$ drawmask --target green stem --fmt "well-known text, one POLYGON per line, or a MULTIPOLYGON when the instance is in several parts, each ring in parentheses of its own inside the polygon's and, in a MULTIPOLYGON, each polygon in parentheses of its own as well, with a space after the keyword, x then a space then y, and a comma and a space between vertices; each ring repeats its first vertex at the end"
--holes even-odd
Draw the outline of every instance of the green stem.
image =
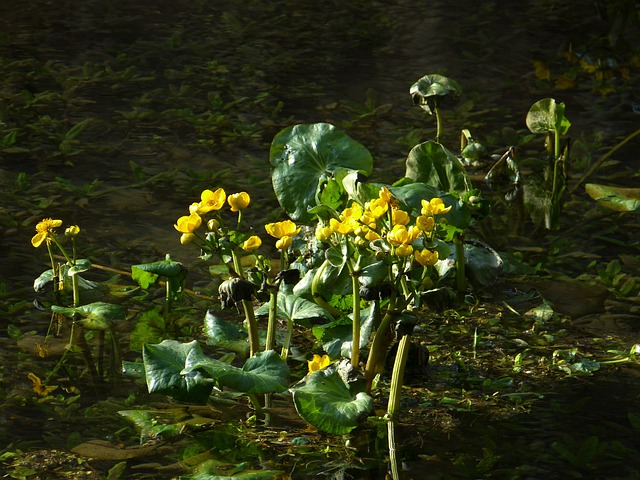
POLYGON ((401 478, 399 472, 397 455, 395 439, 395 433, 394 424, 393 420, 388 422, 388 438, 389 456, 389 460, 391 472, 391 480, 398 480, 401 478))
POLYGON ((266 338, 265 351, 273 350, 275 347, 275 338, 277 306, 277 294, 276 287, 270 287, 269 292, 269 312, 267 330, 266 338))
POLYGON ((439 143, 440 141, 441 136, 442 132, 442 120, 439 108, 437 107, 433 110, 435 111, 436 121, 436 142, 439 143))
POLYGON ((401 396, 404 374, 411 341, 411 335, 404 335, 399 342, 393 368, 388 405, 387 412, 387 416, 390 420, 394 419, 399 407, 401 396))
POLYGON ((367 382, 366 393, 370 394, 375 376, 379 373, 379 365, 384 357, 387 348, 390 343, 390 324, 395 315, 395 310, 398 296, 394 293, 390 299, 387 310, 378 327, 375 333, 371 346, 365 369, 365 377, 367 382))
POLYGON ((252 304, 250 300, 243 299, 241 302, 243 307, 248 326, 248 330, 250 345, 250 357, 254 356, 259 350, 259 340, 257 324, 252 304))
POLYGON ((288 356, 292 335, 294 323, 292 318, 287 318, 287 329, 281 352, 281 356, 282 360, 286 362, 288 356))
POLYGON ((258 413, 259 414, 263 412, 263 408, 260 403, 256 394, 252 393, 248 393, 249 398, 257 414, 258 413))
POLYGON ((455 266, 456 272, 456 284, 458 293, 463 294, 466 290, 465 258, 464 243, 464 234, 460 232, 454 235, 454 242, 456 254, 455 266))
POLYGON ((239 258, 236 251, 235 252, 235 248, 232 252, 233 266, 236 273, 240 278, 244 278, 243 269, 239 258))
POLYGON ((360 291, 359 293, 360 285, 358 279, 359 275, 357 271, 351 271, 352 287, 353 306, 352 310, 353 312, 352 331, 352 340, 351 363, 353 367, 357 369, 359 364, 360 333, 360 291))

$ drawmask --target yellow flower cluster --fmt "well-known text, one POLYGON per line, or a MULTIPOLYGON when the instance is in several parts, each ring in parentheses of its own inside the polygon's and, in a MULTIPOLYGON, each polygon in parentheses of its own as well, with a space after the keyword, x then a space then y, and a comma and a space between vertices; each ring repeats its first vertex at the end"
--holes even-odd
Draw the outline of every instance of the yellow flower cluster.
POLYGON ((265 229, 267 233, 278 240, 276 243, 276 248, 283 251, 288 249, 292 245, 293 237, 299 233, 301 229, 291 219, 279 222, 266 224, 265 229))
POLYGON ((383 238, 392 247, 394 254, 400 257, 408 257, 414 254, 414 259, 423 266, 432 266, 438 261, 438 253, 425 249, 414 252, 413 242, 424 234, 429 238, 436 225, 435 216, 444 214, 450 211, 451 207, 446 207, 441 198, 433 198, 429 200, 422 200, 420 214, 415 220, 415 224, 411 225, 412 219, 410 213, 399 208, 398 203, 386 187, 382 187, 377 198, 366 203, 363 207, 355 202, 341 212, 338 218, 331 218, 328 224, 319 224, 315 232, 316 238, 321 242, 330 241, 334 234, 343 235, 355 235, 353 242, 357 245, 363 245, 369 242, 383 238))
MULTIPOLYGON (((229 195, 228 196, 223 188, 219 188, 215 191, 207 189, 202 192, 200 201, 192 203, 189 207, 189 214, 179 218, 174 226, 175 229, 182 234, 180 240, 181 244, 187 244, 193 241, 195 237, 195 232, 202 224, 204 215, 211 212, 216 212, 220 210, 227 204, 232 212, 240 212, 249 206, 251 200, 248 192, 241 192, 229 195)), ((249 252, 255 250, 261 246, 261 239, 257 236, 250 236, 240 247, 249 252)), ((221 226, 219 219, 213 218, 208 220, 206 224, 209 231, 216 232, 221 226)))

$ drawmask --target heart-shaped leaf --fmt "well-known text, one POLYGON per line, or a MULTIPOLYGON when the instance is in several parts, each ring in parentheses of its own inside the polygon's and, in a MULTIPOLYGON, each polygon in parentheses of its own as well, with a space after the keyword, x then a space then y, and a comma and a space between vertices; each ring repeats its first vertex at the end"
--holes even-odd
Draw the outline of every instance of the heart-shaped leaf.
POLYGON ((312 220, 313 216, 308 213, 309 208, 315 207, 325 181, 333 177, 335 172, 340 168, 359 171, 368 176, 374 167, 371 155, 364 146, 330 124, 324 123, 292 125, 277 134, 272 143, 270 153, 270 161, 272 168, 272 181, 275 194, 286 213, 294 220, 304 222, 312 220))
POLYGON ((187 343, 181 343, 174 340, 165 340, 159 344, 144 344, 143 349, 143 358, 147 385, 149 393, 162 393, 183 401, 189 401, 197 403, 204 403, 210 395, 214 384, 214 380, 205 376, 201 372, 192 370, 182 373, 187 364, 187 358, 194 352, 203 355, 197 340, 187 343))
POLYGON ((342 378, 338 370, 338 365, 333 364, 323 369, 312 373, 308 375, 291 389, 296 410, 303 419, 318 429, 331 434, 341 435, 348 433, 358 426, 359 419, 371 411, 374 406, 371 397, 363 392, 352 393, 349 387, 342 378))
POLYGON ((116 322, 123 320, 127 314, 127 308, 123 306, 102 302, 96 302, 78 307, 64 307, 53 305, 51 308, 54 313, 59 313, 69 317, 76 315, 80 315, 82 324, 86 329, 97 330, 107 330, 116 322))
POLYGON ((207 344, 224 349, 233 351, 245 357, 249 357, 250 347, 248 341, 248 335, 246 330, 240 324, 228 322, 217 316, 210 311, 207 311, 204 323, 204 333, 207 338, 207 344))
POLYGON ((451 192, 455 191, 462 193, 472 188, 469 178, 464 167, 458 158, 441 144, 433 141, 428 141, 415 146, 410 152, 406 161, 406 171, 405 176, 416 182, 423 182, 443 192, 451 192))

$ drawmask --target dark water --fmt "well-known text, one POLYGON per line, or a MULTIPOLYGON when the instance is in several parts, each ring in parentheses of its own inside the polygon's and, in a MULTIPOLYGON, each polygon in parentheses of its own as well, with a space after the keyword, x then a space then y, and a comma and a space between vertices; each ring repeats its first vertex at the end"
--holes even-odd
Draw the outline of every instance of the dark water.
MULTIPOLYGON (((17 132, 16 151, 5 151, 1 156, 0 179, 7 200, 0 208, 0 246, 6 259, 0 263, 0 278, 12 301, 31 301, 30 284, 42 268, 44 252, 33 250, 29 244, 35 223, 43 217, 64 217, 66 224, 79 223, 89 234, 88 247, 98 262, 126 269, 129 264, 156 260, 168 253, 207 275, 178 242, 172 224, 203 188, 247 189, 261 206, 249 221, 272 221, 278 215, 269 180, 268 153, 272 136, 290 123, 326 121, 340 125, 373 152, 379 179, 401 178, 410 145, 433 135, 434 121, 412 106, 408 87, 426 73, 441 73, 457 80, 465 91, 457 107, 445 112, 445 140, 456 144, 460 128, 467 127, 494 152, 506 148, 524 132, 526 111, 533 102, 548 95, 566 103, 573 130, 592 161, 639 126, 633 103, 638 101, 638 68, 630 70, 636 79, 624 80, 615 68, 612 93, 604 97, 593 92, 593 77, 578 73, 573 87, 562 91, 535 77, 533 60, 547 64, 555 78, 574 71, 565 54, 570 49, 618 66, 638 55, 638 29, 632 23, 613 48, 607 38, 610 29, 593 2, 510 1, 472 2, 392 2, 184 1, 36 1, 0 4, 0 133, 17 132), (86 119, 90 121, 70 146, 80 151, 72 155, 61 146, 68 129, 86 119), (28 186, 16 187, 20 173, 27 174, 28 186)), ((529 410, 500 420, 482 412, 460 415, 449 432, 438 425, 400 425, 399 451, 409 478, 639 478, 638 445, 627 414, 640 412, 637 368, 628 368, 551 393, 529 410), (572 466, 551 445, 583 441, 595 436, 601 450, 590 460, 572 466)), ((10 322, 24 331, 46 329, 48 318, 27 306, 16 316, 6 306, 0 321, 4 336, 10 322)), ((33 417, 33 440, 47 436, 45 422, 34 413, 13 410, 4 416, 11 428, 0 435, 7 444, 23 436, 13 433, 22 419, 33 417)), ((608 174, 622 185, 637 185, 637 156, 627 148, 615 158, 627 162, 608 174)), ((384 478, 388 464, 365 439, 361 454, 374 458, 363 471, 348 470, 353 477, 384 478)), ((9 400, 19 393, 11 382, 27 382, 8 362, 4 369, 3 397, 9 400)), ((10 360, 20 355, 11 339, 2 339, 10 360)), ((630 239, 638 232, 637 220, 624 219, 630 239)), ((638 253, 630 246, 619 253, 638 253)), ((610 247, 591 245, 597 252, 610 247)))

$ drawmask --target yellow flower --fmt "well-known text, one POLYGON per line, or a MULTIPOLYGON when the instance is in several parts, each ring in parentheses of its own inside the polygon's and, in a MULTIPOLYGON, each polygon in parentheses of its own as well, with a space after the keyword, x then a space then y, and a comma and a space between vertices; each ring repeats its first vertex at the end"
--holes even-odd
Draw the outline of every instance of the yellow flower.
POLYGON ((39 222, 36 226, 36 235, 32 238, 31 242, 34 247, 39 247, 46 239, 48 242, 50 237, 55 234, 54 229, 62 225, 62 220, 47 218, 39 222))
POLYGON ((179 218, 174 226, 176 230, 182 233, 188 233, 192 234, 202 223, 202 219, 199 214, 194 212, 187 216, 183 216, 179 218))
POLYGON ((213 232, 217 231, 220 227, 220 223, 218 220, 214 219, 209 219, 207 223, 207 226, 208 230, 213 232))
POLYGON ((285 220, 280 222, 266 224, 265 229, 269 235, 275 238, 279 239, 285 236, 291 237, 297 235, 301 230, 293 221, 289 220, 285 220))
POLYGON ((340 215, 340 220, 343 221, 350 219, 357 221, 361 218, 363 212, 361 207, 357 202, 353 202, 351 207, 345 208, 340 215))
POLYGON ((370 242, 381 238, 381 237, 376 231, 369 229, 365 236, 365 239, 370 242))
POLYGON ((315 232, 316 239, 322 242, 327 241, 333 233, 331 227, 327 226, 322 226, 318 225, 315 232))
POLYGON ((416 227, 420 230, 428 233, 432 232, 435 225, 435 221, 433 217, 429 216, 422 215, 417 217, 416 222, 416 227))
POLYGON ((423 266, 432 266, 436 264, 439 259, 439 255, 437 251, 433 252, 427 249, 420 251, 416 251, 414 258, 419 263, 423 266))
POLYGON ((400 244, 402 245, 398 245, 395 249, 395 254, 401 257, 406 257, 412 254, 413 252, 413 248, 411 245, 405 244, 400 244))
POLYGON ((330 365, 331 363, 330 357, 327 355, 320 356, 314 353, 312 360, 308 360, 308 368, 310 373, 320 370, 330 365))
POLYGON ((397 209, 393 209, 392 214, 392 223, 394 226, 399 224, 403 225, 407 225, 410 221, 410 217, 408 213, 403 210, 397 209))
POLYGON ((241 246, 242 249, 248 252, 251 252, 257 249, 261 246, 262 242, 260 238, 260 237, 254 235, 254 236, 249 237, 241 246))
POLYGON ((293 240, 292 237, 285 235, 278 240, 275 245, 277 249, 281 250, 285 250, 289 248, 292 244, 293 240))
POLYGON ((387 187, 384 186, 380 188, 379 194, 379 198, 389 204, 393 202, 393 196, 392 194, 387 187))
MULTIPOLYGON (((223 188, 218 188, 215 192, 211 190, 204 190, 201 194, 201 201, 197 204, 197 214, 203 214, 215 210, 220 210, 224 206, 226 199, 226 194, 223 188)), ((190 209, 190 213, 194 213, 191 208, 190 209)))
POLYGON ((186 245, 192 242, 195 237, 195 234, 191 233, 183 233, 180 238, 180 242, 182 245, 186 245))
POLYGON ((337 219, 333 218, 330 219, 330 226, 333 231, 345 235, 351 233, 360 226, 358 222, 354 218, 350 217, 345 217, 345 221, 338 221, 337 219))
POLYGON ((394 226, 392 230, 387 234, 387 240, 394 246, 398 246, 402 244, 407 245, 411 244, 420 234, 420 230, 412 226, 407 229, 405 225, 399 224, 394 226))
POLYGON ((445 214, 451 210, 451 206, 445 207, 444 203, 441 198, 435 197, 428 201, 423 199, 421 202, 422 205, 421 214, 427 216, 433 216, 441 214, 445 214))
POLYGON ((389 204, 386 200, 382 198, 378 198, 367 203, 366 208, 370 215, 375 219, 379 218, 385 214, 388 210, 389 204))
POLYGON ((228 196, 227 201, 229 205, 232 212, 236 212, 246 209, 250 203, 250 195, 246 192, 240 192, 228 196))
POLYGON ((80 227, 76 225, 74 225, 66 228, 65 233, 65 235, 69 237, 73 237, 77 236, 80 232, 80 227))

